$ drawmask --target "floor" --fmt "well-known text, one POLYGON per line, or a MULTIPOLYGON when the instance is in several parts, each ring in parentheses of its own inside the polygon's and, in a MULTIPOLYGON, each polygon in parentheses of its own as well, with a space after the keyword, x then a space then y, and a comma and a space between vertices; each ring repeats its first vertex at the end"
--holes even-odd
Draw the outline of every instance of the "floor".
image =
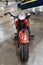
MULTIPOLYGON (((15 36, 9 37, 9 39, 7 38, 7 40, 3 42, 0 42, 0 65, 43 65, 43 16, 41 17, 36 15, 36 16, 31 16, 31 18, 30 18, 30 30, 32 35, 33 34, 35 37, 34 37, 34 40, 32 40, 30 41, 30 47, 29 47, 29 59, 27 63, 23 63, 20 61, 20 58, 19 58, 19 51, 18 50, 20 49, 16 47, 16 43, 17 43, 17 41, 15 41, 13 38, 15 36)), ((10 22, 7 23, 8 26, 6 26, 6 23, 4 24, 4 27, 6 27, 5 31, 7 29, 6 33, 7 32, 7 35, 8 35, 8 33, 10 33, 12 31, 14 32, 15 31, 14 28, 12 29, 12 26, 14 26, 14 23, 11 23, 11 25, 10 25, 10 22, 13 20, 11 19, 10 22), (10 31, 8 32, 8 30, 10 31), (7 28, 7 27, 9 27, 7 28), (9 23, 9 24, 8 23, 9 23), (13 31, 14 30, 14 31, 13 31)), ((6 12, 10 10, 12 12, 10 9, 10 8, 7 8, 5 7, 7 10, 3 11, 0 12, 0 15, 2 15, 6 11, 6 12), (1 13, 1 12, 3 12, 1 13)), ((1 24, 6 19, 4 16, 5 19, 2 19, 2 20, 0 19, 2 22, 0 22, 1 24)), ((15 14, 13 15, 18 14, 18 12, 16 13, 16 12, 14 12, 15 14)), ((10 17, 7 16, 8 17, 7 19, 10 17)), ((15 8, 16 9, 16 8, 15 8)), ((8 20, 7 20, 8 21, 8 20)), ((12 34, 12 33, 11 34, 12 34)), ((10 35, 10 34, 9 34, 10 35)))
MULTIPOLYGON (((33 18, 31 16, 30 21, 30 26, 31 34, 34 34, 35 36, 34 40, 33 41, 31 40, 30 45, 29 49, 30 47, 29 55, 29 59, 27 63, 22 63, 19 58, 19 54, 18 49, 16 46, 16 41, 13 40, 13 38, 11 38, 7 40, 2 43, 0 43, 0 65, 43 65, 43 20, 40 20, 40 18, 34 18, 34 15, 33 18)), ((37 17, 37 16, 36 15, 36 17, 37 17)))

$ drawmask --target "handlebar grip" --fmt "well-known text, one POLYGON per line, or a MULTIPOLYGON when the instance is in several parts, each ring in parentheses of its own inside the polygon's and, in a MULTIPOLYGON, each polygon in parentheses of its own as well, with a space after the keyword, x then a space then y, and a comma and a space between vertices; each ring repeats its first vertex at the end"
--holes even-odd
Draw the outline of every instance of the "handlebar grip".
POLYGON ((4 15, 10 14, 11 16, 11 13, 9 12, 5 13, 4 15))
POLYGON ((8 14, 9 13, 5 13, 4 16, 8 14))
POLYGON ((31 12, 31 14, 35 15, 35 12, 31 12))

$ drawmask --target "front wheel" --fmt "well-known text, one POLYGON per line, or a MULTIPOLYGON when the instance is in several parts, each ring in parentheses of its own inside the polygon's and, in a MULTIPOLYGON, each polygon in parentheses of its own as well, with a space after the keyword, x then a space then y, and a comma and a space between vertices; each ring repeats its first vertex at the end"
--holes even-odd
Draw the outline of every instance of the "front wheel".
POLYGON ((21 46, 20 53, 20 57, 22 62, 27 62, 28 60, 29 55, 29 51, 28 44, 22 44, 21 46))

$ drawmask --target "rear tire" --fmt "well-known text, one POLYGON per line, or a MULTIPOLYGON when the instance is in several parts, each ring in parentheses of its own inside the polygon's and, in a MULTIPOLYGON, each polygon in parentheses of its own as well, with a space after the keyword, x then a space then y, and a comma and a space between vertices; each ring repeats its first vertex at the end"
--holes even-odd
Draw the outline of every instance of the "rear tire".
POLYGON ((28 60, 29 55, 29 51, 28 44, 22 44, 20 51, 20 57, 22 62, 27 62, 28 60))

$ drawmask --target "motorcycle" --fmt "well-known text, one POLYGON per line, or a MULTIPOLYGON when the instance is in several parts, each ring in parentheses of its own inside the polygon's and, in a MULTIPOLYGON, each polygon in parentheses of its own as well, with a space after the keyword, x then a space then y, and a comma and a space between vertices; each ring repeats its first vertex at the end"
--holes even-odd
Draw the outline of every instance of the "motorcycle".
MULTIPOLYGON (((29 48, 30 38, 34 38, 34 36, 32 34, 31 36, 27 29, 21 29, 19 32, 18 37, 19 35, 19 39, 17 36, 18 40, 18 42, 20 50, 20 58, 22 62, 27 62, 29 57, 29 48)), ((11 14, 9 15, 15 18, 13 19, 17 18, 17 16, 13 16, 10 12, 6 13, 3 15, 11 14)), ((27 19, 29 15, 29 18, 31 14, 28 14, 27 19)))

